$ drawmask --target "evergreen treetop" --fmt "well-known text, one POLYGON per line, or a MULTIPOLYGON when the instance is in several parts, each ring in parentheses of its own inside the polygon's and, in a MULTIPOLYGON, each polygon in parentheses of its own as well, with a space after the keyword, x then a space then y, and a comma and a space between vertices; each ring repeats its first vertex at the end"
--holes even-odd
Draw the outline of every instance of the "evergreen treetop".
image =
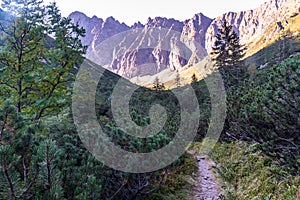
POLYGON ((219 70, 225 80, 225 87, 227 88, 234 85, 238 85, 242 80, 245 71, 242 59, 244 57, 246 48, 240 44, 240 40, 238 35, 236 31, 234 31, 233 26, 229 24, 226 20, 223 20, 221 25, 218 29, 218 33, 215 36, 216 40, 214 43, 211 54, 213 58, 212 59, 215 63, 215 67, 219 70))

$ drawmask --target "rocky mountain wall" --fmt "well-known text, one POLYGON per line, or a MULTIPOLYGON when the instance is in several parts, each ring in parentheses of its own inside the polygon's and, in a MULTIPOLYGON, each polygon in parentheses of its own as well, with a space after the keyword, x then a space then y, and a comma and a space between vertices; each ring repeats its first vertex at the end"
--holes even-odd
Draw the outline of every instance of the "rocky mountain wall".
POLYGON ((226 19, 234 28, 240 36, 241 43, 247 45, 256 38, 262 35, 269 26, 277 23, 277 28, 268 33, 267 38, 271 38, 281 30, 284 26, 283 20, 291 16, 300 11, 300 0, 272 0, 266 2, 256 9, 236 13, 234 12, 228 12, 214 19, 209 18, 200 13, 189 19, 182 22, 174 19, 170 19, 161 17, 149 18, 146 24, 138 22, 131 27, 111 17, 104 20, 95 16, 91 18, 80 12, 74 12, 68 17, 86 29, 86 37, 82 38, 82 42, 89 47, 87 57, 110 70, 126 78, 132 78, 137 76, 154 75, 168 68, 175 71, 184 66, 190 66, 201 61, 211 52, 211 48, 214 43, 214 36, 217 32, 217 28, 220 24, 222 20, 226 19))

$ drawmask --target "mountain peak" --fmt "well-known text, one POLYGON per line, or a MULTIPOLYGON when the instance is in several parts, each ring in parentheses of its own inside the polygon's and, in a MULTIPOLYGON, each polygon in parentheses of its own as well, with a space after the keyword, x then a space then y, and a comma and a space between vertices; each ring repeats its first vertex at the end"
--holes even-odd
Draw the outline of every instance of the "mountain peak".
POLYGON ((112 16, 111 16, 107 18, 106 17, 105 23, 116 22, 118 20, 114 20, 116 19, 112 16))
POLYGON ((181 32, 183 27, 183 22, 182 22, 178 20, 173 19, 175 18, 158 17, 153 18, 153 19, 149 17, 147 22, 145 26, 149 28, 151 27, 152 28, 160 27, 162 28, 171 29, 175 31, 181 32))
POLYGON ((130 27, 133 29, 140 28, 144 28, 145 26, 139 21, 135 23, 130 27))
POLYGON ((78 11, 76 11, 72 12, 69 16, 69 18, 73 18, 76 17, 77 18, 82 17, 86 18, 87 16, 87 15, 83 13, 78 11))
MULTIPOLYGON (((227 12, 222 15, 215 18, 207 32, 206 37, 206 48, 209 53, 212 50, 212 46, 214 42, 214 36, 218 29, 216 28, 220 25, 220 21, 225 20, 230 23, 239 35, 241 43, 247 44, 254 39, 262 35, 266 29, 269 26, 287 18, 288 18, 294 14, 299 12, 300 4, 300 0, 271 0, 264 3, 258 8, 246 11, 236 12, 227 12)), ((271 38, 281 29, 274 29, 267 37, 271 38)))
MULTIPOLYGON (((119 53, 117 58, 109 58, 111 62, 105 63, 106 67, 121 75, 130 78, 137 76, 154 75, 161 72, 166 69, 175 70, 179 69, 184 66, 190 66, 201 61, 211 51, 220 22, 224 19, 231 24, 236 32, 239 34, 241 43, 245 44, 249 44, 260 36, 264 35, 267 28, 299 12, 300 4, 300 0, 271 0, 252 10, 237 12, 227 12, 213 20, 201 13, 194 14, 192 18, 184 21, 183 22, 172 18, 160 17, 149 18, 145 24, 138 22, 129 27, 125 23, 121 23, 113 17, 109 17, 103 20, 94 16, 91 19, 84 14, 79 12, 75 12, 70 15, 70 18, 84 27, 87 31, 86 37, 82 39, 84 44, 89 46, 88 53, 95 50, 97 46, 103 41, 115 35, 125 31, 130 35, 125 37, 123 42, 113 47, 113 51, 119 53), (154 37, 151 32, 151 28, 167 29, 169 36, 174 40, 162 42, 165 37, 161 35, 154 37), (165 44, 167 47, 171 47, 175 52, 168 52, 161 49, 161 44, 165 44), (152 50, 151 48, 147 49, 142 45, 146 43, 155 48, 152 50), (142 34, 140 31, 127 31, 139 28, 143 29, 142 34), (190 50, 183 49, 182 43, 186 44, 190 50), (151 62, 152 66, 142 67, 151 62), (182 58, 190 56, 189 60, 182 58), (191 51, 196 54, 191 56, 191 51)), ((275 26, 267 35, 266 39, 270 39, 280 32, 282 27, 275 26)), ((286 26, 283 22, 281 25, 286 26)))
POLYGON ((209 19, 210 19, 210 18, 206 16, 202 13, 201 12, 199 13, 194 14, 193 18, 191 19, 198 20, 202 18, 209 19))

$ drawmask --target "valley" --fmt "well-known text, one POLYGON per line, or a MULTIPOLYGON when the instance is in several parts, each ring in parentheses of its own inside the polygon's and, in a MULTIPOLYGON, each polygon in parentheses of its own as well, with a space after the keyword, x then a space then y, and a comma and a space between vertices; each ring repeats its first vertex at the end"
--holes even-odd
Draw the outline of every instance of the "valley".
POLYGON ((138 22, 131 26, 121 23, 113 17, 103 19, 76 11, 63 18, 56 3, 44 4, 37 0, 4 0, 0 14, 0 199, 6 200, 37 199, 56 200, 60 199, 159 200, 240 200, 247 199, 296 200, 300 198, 300 0, 270 0, 253 10, 225 13, 212 19, 199 12, 185 21, 162 17, 149 18, 145 24, 138 22))

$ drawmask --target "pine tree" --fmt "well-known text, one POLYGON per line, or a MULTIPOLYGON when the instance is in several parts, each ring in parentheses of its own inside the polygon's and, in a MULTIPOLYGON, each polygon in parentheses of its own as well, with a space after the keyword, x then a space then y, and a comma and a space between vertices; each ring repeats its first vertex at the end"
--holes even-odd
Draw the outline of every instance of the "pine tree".
POLYGON ((57 111, 57 113, 61 108, 65 98, 60 94, 67 93, 67 83, 74 66, 79 64, 79 56, 85 52, 85 48, 81 44, 79 40, 79 36, 83 36, 84 31, 77 26, 72 24, 69 19, 62 18, 55 4, 54 3, 46 7, 41 5, 41 2, 35 0, 27 1, 17 1, 11 0, 6 2, 3 7, 9 10, 17 10, 19 13, 15 15, 15 20, 11 27, 3 29, 7 36, 6 42, 0 54, 0 63, 2 67, 3 76, 0 81, 1 87, 9 92, 11 97, 14 97, 18 113, 24 114, 33 119, 37 120, 51 112, 57 111), (51 39, 48 35, 53 35, 55 39, 51 39), (19 9, 14 8, 16 4, 19 9))
POLYGON ((198 80, 195 74, 195 72, 191 77, 191 82, 192 84, 197 82, 198 80))
POLYGON ((160 91, 165 89, 165 85, 162 83, 160 83, 160 81, 158 77, 156 77, 153 83, 153 89, 157 91, 160 91))
POLYGON ((39 0, 4 0, 2 7, 12 15, 10 24, 1 24, 1 30, 5 35, 4 45, 0 51, 0 123, 0 182, 1 186, 0 195, 7 199, 35 199, 39 197, 43 199, 60 199, 59 170, 53 170, 58 159, 58 155, 54 153, 56 148, 55 142, 41 143, 51 136, 49 130, 43 121, 46 117, 55 116, 66 108, 70 94, 70 83, 74 66, 79 65, 86 48, 81 44, 79 37, 84 36, 84 30, 77 25, 72 24, 70 20, 61 16, 55 3, 46 6, 39 0), (45 161, 45 155, 50 158, 45 161))
POLYGON ((215 61, 215 66, 220 72, 225 80, 225 87, 227 88, 238 85, 242 80, 245 71, 242 59, 244 55, 245 47, 240 44, 239 37, 237 33, 233 30, 233 26, 228 24, 228 23, 225 19, 222 23, 221 27, 218 28, 218 32, 216 35, 216 40, 212 49, 211 55, 213 56, 213 61, 215 61))
POLYGON ((180 87, 181 84, 180 81, 181 80, 180 75, 177 69, 176 73, 175 84, 176 82, 176 87, 180 87))

